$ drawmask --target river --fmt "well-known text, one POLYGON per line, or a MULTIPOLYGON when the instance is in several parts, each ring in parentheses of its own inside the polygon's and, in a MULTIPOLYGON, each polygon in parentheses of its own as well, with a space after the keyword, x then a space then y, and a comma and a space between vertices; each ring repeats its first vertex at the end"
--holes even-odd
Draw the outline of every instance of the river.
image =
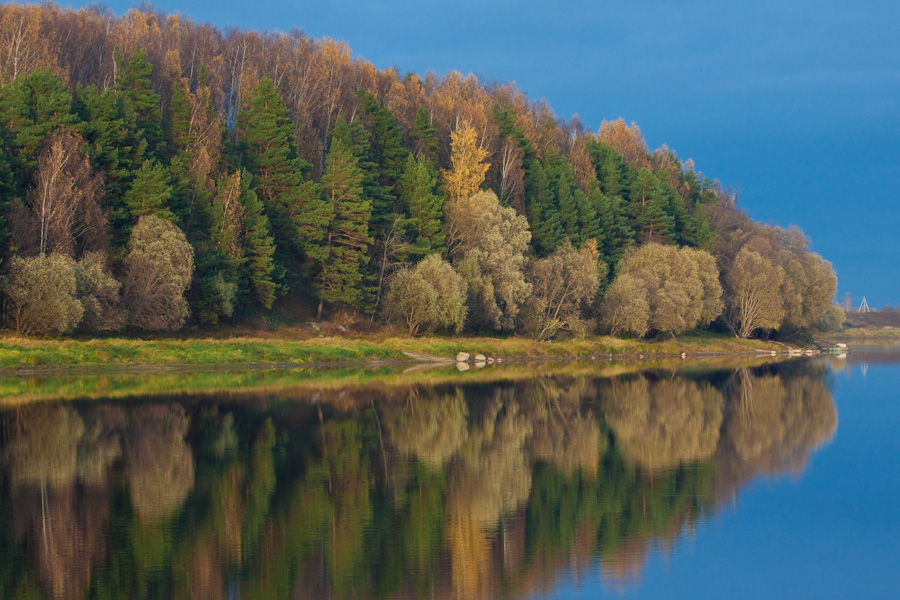
POLYGON ((458 374, 453 368, 266 371, 75 376, 0 379, 0 598, 208 598, 212 599, 365 598, 897 598, 900 567, 900 353, 860 348, 846 356, 791 360, 665 361, 661 363, 498 365, 458 374))

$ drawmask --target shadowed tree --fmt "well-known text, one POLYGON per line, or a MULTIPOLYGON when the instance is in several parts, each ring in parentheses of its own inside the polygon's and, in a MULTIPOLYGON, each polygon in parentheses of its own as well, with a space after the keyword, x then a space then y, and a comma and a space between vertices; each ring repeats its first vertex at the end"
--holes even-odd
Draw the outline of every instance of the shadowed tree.
MULTIPOLYGON (((84 151, 84 142, 76 133, 65 127, 57 130, 48 140, 38 159, 34 186, 27 195, 27 203, 35 222, 36 239, 20 244, 21 249, 36 245, 38 253, 57 252, 75 258, 77 249, 102 249, 106 244, 106 221, 99 204, 103 189, 102 176, 93 173, 84 151)), ((17 228, 26 230, 32 229, 22 222, 17 228)))
POLYGON ((172 223, 152 215, 148 215, 140 218, 131 233, 123 278, 123 298, 129 324, 145 329, 158 330, 178 330, 182 325, 190 312, 184 293, 190 284, 194 267, 193 250, 180 229, 172 223))

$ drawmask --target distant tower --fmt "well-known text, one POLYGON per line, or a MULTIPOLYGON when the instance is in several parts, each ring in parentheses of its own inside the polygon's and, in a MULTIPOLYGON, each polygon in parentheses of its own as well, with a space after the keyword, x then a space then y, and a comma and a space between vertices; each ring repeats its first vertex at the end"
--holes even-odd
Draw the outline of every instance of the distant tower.
POLYGON ((868 305, 865 297, 863 297, 857 312, 866 313, 871 312, 869 305, 868 305))

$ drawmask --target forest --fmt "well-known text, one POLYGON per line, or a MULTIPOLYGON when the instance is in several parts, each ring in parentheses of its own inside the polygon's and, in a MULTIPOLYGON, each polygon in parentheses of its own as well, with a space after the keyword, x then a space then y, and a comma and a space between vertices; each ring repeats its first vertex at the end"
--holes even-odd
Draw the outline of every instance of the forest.
POLYGON ((564 333, 648 336, 671 335, 708 327, 744 338, 840 327, 844 314, 833 302, 837 281, 831 264, 813 252, 801 231, 756 223, 739 207, 736 196, 664 145, 651 152, 637 124, 613 118, 591 132, 576 117, 564 119, 511 84, 479 82, 475 76, 402 73, 397 69, 378 70, 341 42, 276 31, 225 30, 143 7, 118 16, 103 8, 64 9, 57 4, 0 4, 0 316, 6 326, 27 335, 178 329, 226 324, 280 324, 350 313, 357 321, 400 328, 409 334, 474 332, 517 333, 545 340, 564 333))

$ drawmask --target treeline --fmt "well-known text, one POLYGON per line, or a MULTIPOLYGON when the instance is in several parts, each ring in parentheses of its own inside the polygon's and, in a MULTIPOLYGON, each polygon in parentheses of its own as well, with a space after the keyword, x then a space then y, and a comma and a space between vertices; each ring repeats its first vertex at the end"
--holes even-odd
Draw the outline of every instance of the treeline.
POLYGON ((344 309, 401 323, 412 333, 438 330, 521 331, 540 337, 601 327, 614 333, 681 332, 714 323, 746 338, 760 331, 814 327, 843 318, 830 309, 836 283, 831 265, 810 252, 803 234, 754 224, 737 207, 733 197, 665 147, 650 152, 637 125, 605 121, 596 135, 576 120, 561 121, 544 102, 534 102, 510 85, 485 85, 454 72, 442 78, 377 70, 342 44, 303 35, 218 29, 147 9, 116 17, 103 9, 65 10, 55 5, 4 4, 0 9, 0 194, 4 319, 22 333, 60 334, 75 330, 164 329, 238 321, 268 314, 273 308, 344 309))

